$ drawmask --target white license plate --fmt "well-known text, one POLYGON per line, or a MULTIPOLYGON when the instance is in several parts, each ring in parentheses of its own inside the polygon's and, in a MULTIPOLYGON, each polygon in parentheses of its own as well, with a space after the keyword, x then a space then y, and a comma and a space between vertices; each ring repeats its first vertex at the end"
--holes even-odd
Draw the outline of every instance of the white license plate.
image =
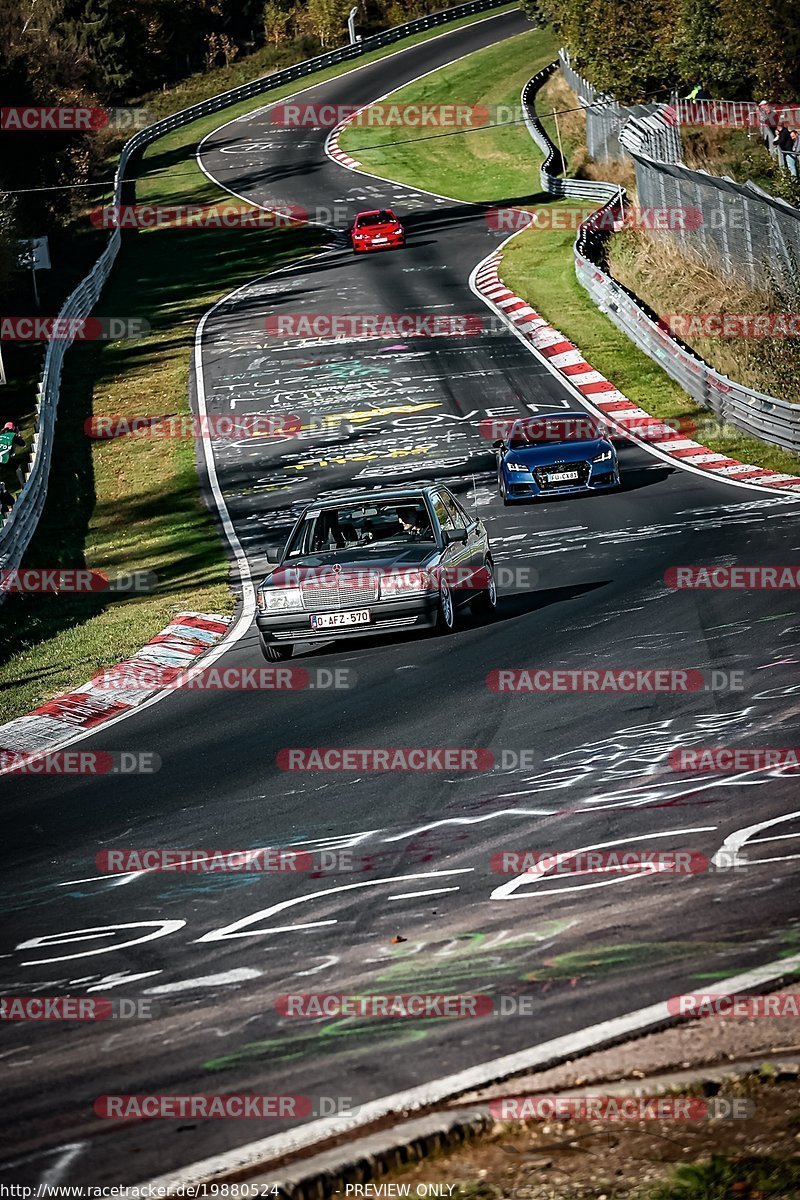
POLYGON ((387 243, 389 238, 383 237, 375 237, 373 240, 375 244, 382 243, 387 243))
POLYGON ((579 477, 576 472, 561 472, 547 475, 548 482, 577 481, 579 477))
POLYGON ((370 624, 371 617, 370 610, 355 610, 353 611, 313 614, 310 618, 312 628, 321 629, 358 625, 370 624))

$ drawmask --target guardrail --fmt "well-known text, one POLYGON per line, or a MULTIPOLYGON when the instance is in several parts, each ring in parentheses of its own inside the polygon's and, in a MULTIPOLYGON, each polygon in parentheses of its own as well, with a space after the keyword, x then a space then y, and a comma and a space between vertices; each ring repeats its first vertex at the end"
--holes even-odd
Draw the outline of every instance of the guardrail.
POLYGON ((580 226, 573 249, 577 278, 601 311, 695 400, 722 420, 761 440, 800 453, 800 408, 785 401, 745 387, 717 371, 691 350, 672 337, 655 315, 634 295, 613 279, 605 269, 605 244, 613 229, 609 214, 614 205, 628 201, 625 191, 614 184, 558 178, 550 174, 551 168, 564 169, 559 153, 542 126, 535 109, 535 94, 560 64, 554 62, 533 77, 523 89, 522 98, 526 124, 535 142, 546 156, 540 171, 543 189, 555 196, 573 196, 600 200, 603 204, 580 226))
MULTIPOLYGON (((418 18, 229 90, 181 110, 137 132, 123 145, 114 178, 113 204, 121 204, 126 169, 133 155, 158 138, 201 117, 212 114, 343 62, 356 58, 419 32, 507 4, 509 0, 470 0, 465 3, 418 18)), ((19 566, 35 531, 46 500, 64 355, 72 343, 71 339, 48 342, 37 392, 35 428, 25 481, 14 506, 0 527, 0 571, 14 570, 19 566)), ((90 272, 67 299, 58 314, 59 319, 86 317, 97 301, 119 251, 121 240, 120 230, 116 229, 111 234, 105 248, 90 272)), ((6 598, 0 589, 0 604, 6 598)))
POLYGON ((580 180, 561 177, 560 173, 566 168, 560 153, 552 142, 541 123, 535 109, 535 94, 558 68, 559 62, 554 62, 545 67, 526 83, 522 90, 521 99, 525 124, 531 136, 545 156, 540 169, 540 178, 542 189, 555 196, 564 197, 576 197, 602 201, 607 201, 624 195, 624 190, 617 185, 602 181, 580 180))

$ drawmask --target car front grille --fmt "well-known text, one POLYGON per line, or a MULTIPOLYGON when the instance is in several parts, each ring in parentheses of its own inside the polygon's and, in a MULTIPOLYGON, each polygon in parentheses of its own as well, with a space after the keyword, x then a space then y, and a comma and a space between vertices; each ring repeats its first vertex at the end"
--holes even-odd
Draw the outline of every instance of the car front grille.
POLYGON ((361 607, 375 602, 378 598, 378 575, 373 577, 361 575, 357 578, 349 578, 342 574, 336 581, 318 580, 301 583, 301 592, 304 608, 308 611, 338 611, 361 607))
POLYGON ((537 485, 541 491, 556 490, 561 488, 586 486, 590 472, 590 465, 588 461, 559 462, 550 464, 545 467, 541 466, 534 469, 533 475, 537 485), (577 472, 578 476, 577 480, 568 480, 549 482, 546 476, 559 473, 564 471, 577 472))

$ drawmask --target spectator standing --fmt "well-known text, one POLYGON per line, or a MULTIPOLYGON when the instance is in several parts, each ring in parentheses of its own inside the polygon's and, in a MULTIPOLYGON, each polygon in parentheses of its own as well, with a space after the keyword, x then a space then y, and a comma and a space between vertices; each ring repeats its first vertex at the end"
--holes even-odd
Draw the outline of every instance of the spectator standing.
MULTIPOLYGON (((8 421, 0 432, 0 464, 7 464, 13 459, 15 446, 25 446, 24 440, 19 434, 14 421, 8 421)), ((17 463, 16 468, 17 477, 21 485, 25 483, 21 465, 17 463)))
POLYGON ((0 480, 0 517, 4 518, 11 510, 14 504, 14 497, 4 482, 0 480))
POLYGON ((762 139, 767 148, 771 151, 774 143, 778 120, 777 114, 773 106, 765 100, 761 100, 758 105, 759 122, 761 130, 762 139))
POLYGON ((788 126, 782 121, 777 125, 776 138, 776 143, 778 154, 778 163, 781 168, 787 166, 786 157, 787 153, 791 153, 794 148, 794 140, 788 126))
POLYGON ((790 172, 796 179, 800 177, 800 172, 798 162, 798 155, 800 155, 800 135, 796 129, 789 130, 791 141, 791 147, 786 153, 786 163, 790 172))

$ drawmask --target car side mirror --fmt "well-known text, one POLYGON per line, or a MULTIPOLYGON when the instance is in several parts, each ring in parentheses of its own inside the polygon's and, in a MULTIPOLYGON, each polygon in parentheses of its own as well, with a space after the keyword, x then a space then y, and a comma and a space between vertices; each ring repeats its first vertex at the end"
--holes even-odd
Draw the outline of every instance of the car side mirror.
POLYGON ((282 557, 282 548, 271 547, 267 549, 266 556, 266 561, 271 564, 276 564, 280 562, 282 557))
POLYGON ((449 530, 443 530, 443 536, 446 545, 454 542, 466 542, 468 537, 467 531, 465 527, 456 527, 449 530))
POLYGON ((497 441, 493 442, 493 448, 500 449, 504 448, 504 443, 501 439, 497 441))

